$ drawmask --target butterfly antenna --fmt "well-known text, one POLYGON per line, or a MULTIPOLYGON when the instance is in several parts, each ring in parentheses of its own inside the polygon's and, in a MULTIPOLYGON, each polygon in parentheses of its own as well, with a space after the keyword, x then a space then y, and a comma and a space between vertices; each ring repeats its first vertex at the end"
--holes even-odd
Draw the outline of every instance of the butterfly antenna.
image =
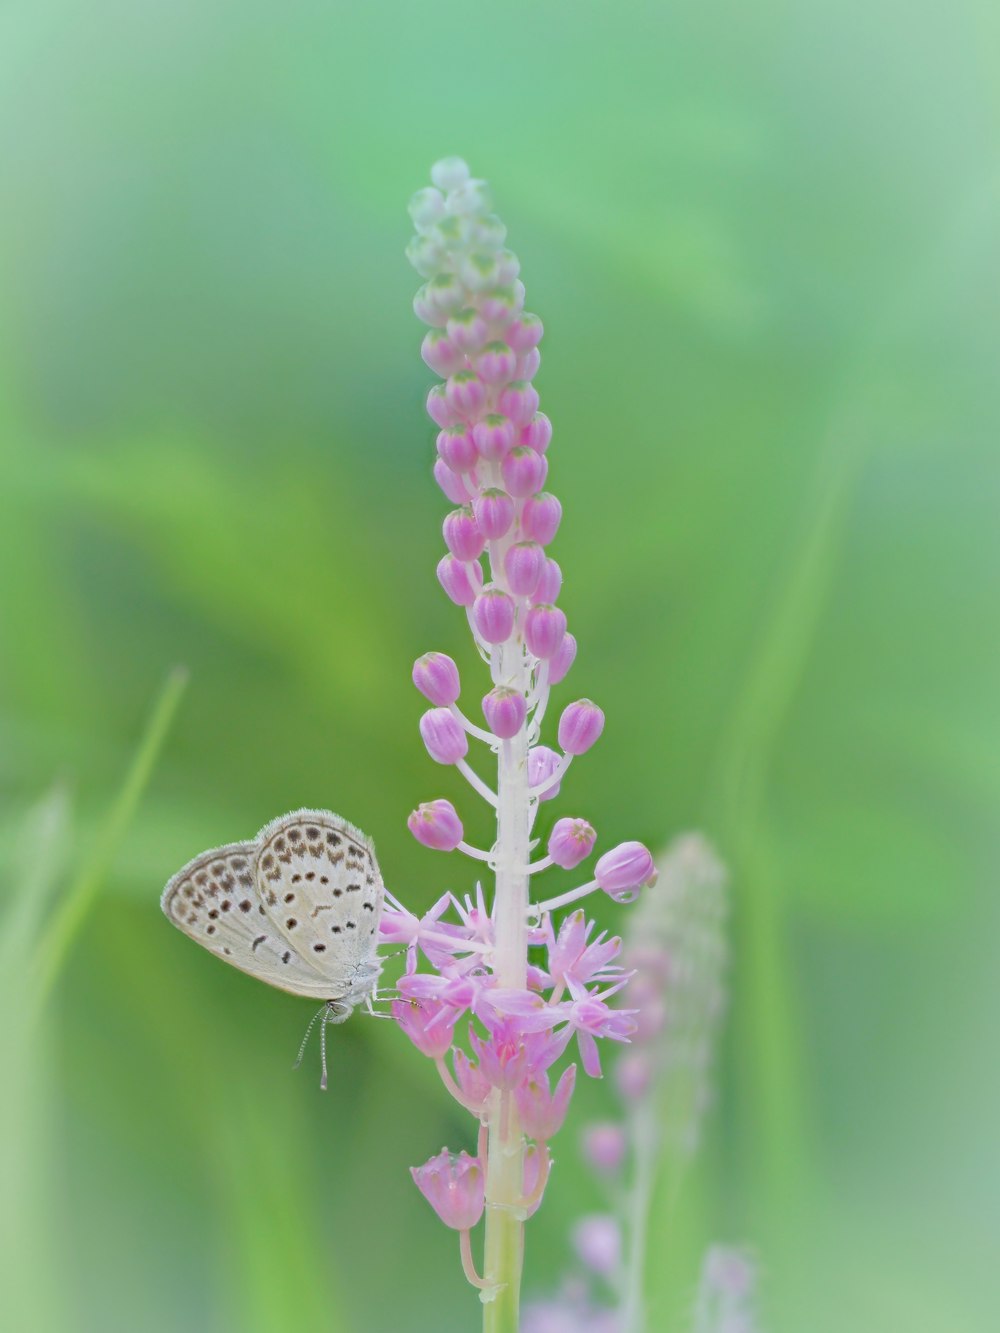
POLYGON ((321 1066, 322 1072, 320 1088, 324 1093, 327 1089, 326 1033, 326 1029, 330 1014, 329 1006, 325 1008, 320 1037, 321 1049, 321 1066))
POLYGON ((298 1069, 301 1065, 308 1040, 317 1021, 327 1010, 326 1004, 314 1014, 308 1025, 301 1043, 298 1054, 292 1069, 298 1069))

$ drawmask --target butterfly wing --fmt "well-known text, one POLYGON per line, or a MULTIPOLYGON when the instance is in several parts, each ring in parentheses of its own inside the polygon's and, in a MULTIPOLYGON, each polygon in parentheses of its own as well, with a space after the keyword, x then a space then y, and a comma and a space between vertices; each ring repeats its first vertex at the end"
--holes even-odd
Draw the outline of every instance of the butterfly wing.
POLYGON ((364 982, 377 976, 376 947, 384 894, 381 874, 369 839, 351 824, 328 811, 300 810, 273 821, 258 834, 255 876, 266 915, 283 938, 343 996, 353 984, 356 994, 346 996, 354 1002, 371 987, 364 982))
POLYGON ((306 959, 278 932, 263 907, 254 872, 257 842, 233 844, 202 853, 171 878, 162 894, 161 905, 168 919, 187 935, 220 958, 247 973, 287 992, 320 1000, 334 997, 329 979, 306 959))

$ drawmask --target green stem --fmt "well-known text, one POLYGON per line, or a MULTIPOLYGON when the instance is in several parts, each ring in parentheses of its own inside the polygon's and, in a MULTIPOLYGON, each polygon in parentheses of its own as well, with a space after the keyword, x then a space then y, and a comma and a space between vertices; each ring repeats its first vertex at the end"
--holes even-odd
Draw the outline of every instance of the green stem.
MULTIPOLYGON (((496 1090, 490 1102, 486 1176, 486 1229, 484 1259, 484 1333, 517 1333, 523 1253, 523 1211, 524 1143, 511 1094, 496 1090)), ((498 986, 521 989, 526 986, 527 944, 529 808, 527 764, 527 726, 523 726, 518 735, 501 745, 498 764, 498 829, 494 910, 496 939, 495 969, 498 986)), ((526 665, 522 646, 514 636, 498 654, 495 678, 508 679, 514 688, 525 688, 526 665)))

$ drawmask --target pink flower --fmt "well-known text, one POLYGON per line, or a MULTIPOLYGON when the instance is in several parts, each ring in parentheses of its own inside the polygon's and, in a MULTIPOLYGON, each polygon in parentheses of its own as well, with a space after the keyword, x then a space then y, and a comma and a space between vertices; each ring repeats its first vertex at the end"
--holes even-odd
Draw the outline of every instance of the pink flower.
MULTIPOLYGON (((490 1025, 489 1038, 483 1039, 470 1028, 470 1041, 479 1060, 481 1071, 493 1086, 511 1090, 525 1077, 541 1073, 560 1057, 569 1037, 546 1030, 526 1032, 519 1019, 497 1015, 490 1025)), ((551 1026, 551 1015, 546 1015, 546 1028, 551 1026)))
POLYGON ((573 1232, 574 1246, 584 1265, 602 1276, 609 1277, 615 1273, 621 1261, 622 1239, 619 1224, 613 1216, 606 1214, 593 1214, 580 1219, 573 1232))
POLYGON ((544 1142, 554 1136, 562 1126, 575 1083, 576 1065, 570 1065, 563 1073, 558 1082, 554 1094, 550 1089, 548 1075, 543 1071, 530 1074, 514 1091, 522 1131, 530 1137, 544 1142))
POLYGON ((609 1122, 604 1122, 590 1125, 584 1132, 582 1139, 583 1151, 592 1166, 602 1173, 609 1174, 616 1173, 622 1165, 627 1151, 627 1141, 625 1131, 621 1125, 609 1122))
POLYGON ((597 1078, 602 1076, 599 1054, 595 1038, 605 1038, 620 1042, 628 1042, 636 1027, 631 1011, 611 1009, 595 993, 585 993, 587 997, 563 1003, 556 1007, 562 1011, 561 1016, 567 1020, 569 1028, 576 1035, 578 1047, 585 1072, 591 1077, 597 1078))
POLYGON ((398 998, 392 1004, 393 1017, 415 1046, 424 1054, 435 1059, 444 1055, 451 1047, 455 1024, 460 1012, 439 1001, 427 1000, 420 1002, 398 998))
POLYGON ((452 902, 461 922, 465 936, 470 940, 478 942, 492 949, 494 941, 494 925, 492 915, 486 906, 482 885, 478 883, 475 902, 467 894, 464 900, 460 901, 452 894, 452 902))
POLYGON ((456 1155, 443 1148, 441 1153, 430 1159, 420 1167, 410 1169, 414 1182, 445 1225, 456 1230, 465 1231, 476 1225, 482 1215, 484 1207, 485 1177, 483 1166, 478 1158, 471 1157, 464 1151, 456 1155))
POLYGON ((477 1114, 483 1112, 494 1087, 474 1062, 470 1061, 463 1050, 456 1048, 453 1053, 452 1060, 455 1079, 468 1108, 477 1114))
POLYGON ((569 985, 581 988, 592 982, 611 981, 621 976, 622 968, 610 965, 621 951, 621 937, 606 938, 606 933, 602 932, 592 942, 588 942, 595 923, 588 922, 582 909, 577 909, 562 921, 557 937, 553 935, 550 919, 546 918, 548 934, 548 969, 554 985, 569 985))
POLYGON ((408 1002, 428 1006, 426 1026, 435 1026, 445 1017, 453 1026, 463 1012, 475 1006, 479 989, 476 981, 460 972, 447 967, 440 974, 415 972, 409 973, 400 978, 398 985, 399 995, 408 1002))

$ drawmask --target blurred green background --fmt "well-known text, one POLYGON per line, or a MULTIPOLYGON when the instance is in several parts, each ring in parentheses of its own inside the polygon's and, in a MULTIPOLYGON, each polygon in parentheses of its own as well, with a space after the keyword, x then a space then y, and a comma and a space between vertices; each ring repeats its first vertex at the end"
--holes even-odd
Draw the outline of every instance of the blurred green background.
MULTIPOLYGON (((3 1328, 22 1330, 457 1330, 477 1327, 478 1305, 458 1273, 457 1246, 412 1187, 405 1168, 471 1136, 426 1063, 388 1026, 358 1018, 334 1033, 332 1091, 320 1096, 314 1051, 298 1076, 289 1069, 311 1007, 221 967, 167 926, 157 902, 165 878, 203 847, 248 836, 276 813, 307 803, 337 809, 375 836, 387 882, 415 908, 471 883, 462 866, 416 846, 404 818, 418 800, 449 795, 485 836, 459 778, 432 765, 419 742, 410 661, 431 647, 455 656, 474 700, 480 679, 464 626, 433 578, 446 504, 428 476, 432 454, 404 205, 436 157, 458 151, 490 181, 546 336, 538 385, 555 428, 550 477, 567 513, 555 550, 581 655, 560 697, 594 696, 609 716, 602 745, 566 781, 558 812, 591 817, 604 844, 704 828, 732 869, 734 958, 730 1015, 705 1150, 675 1210, 656 1205, 650 1282, 654 1329, 682 1328, 704 1242, 749 1241, 761 1262, 762 1326, 778 1333, 987 1333, 998 1309, 997 863, 1000 484, 997 389, 1000 200, 997 11, 992 3, 651 4, 513 0, 504 6, 203 0, 20 0, 0 13, 0 455, 2 990, 3 1328), (142 797, 121 791, 167 671, 181 662, 191 677, 142 797), (37 1016, 38 933, 53 989, 37 1016)), ((576 1155, 579 1125, 614 1108, 607 1085, 582 1090, 544 1208, 529 1227, 526 1290, 556 1286, 573 1217, 600 1202, 576 1155)), ((601 925, 619 930, 626 910, 605 902, 601 925)))

